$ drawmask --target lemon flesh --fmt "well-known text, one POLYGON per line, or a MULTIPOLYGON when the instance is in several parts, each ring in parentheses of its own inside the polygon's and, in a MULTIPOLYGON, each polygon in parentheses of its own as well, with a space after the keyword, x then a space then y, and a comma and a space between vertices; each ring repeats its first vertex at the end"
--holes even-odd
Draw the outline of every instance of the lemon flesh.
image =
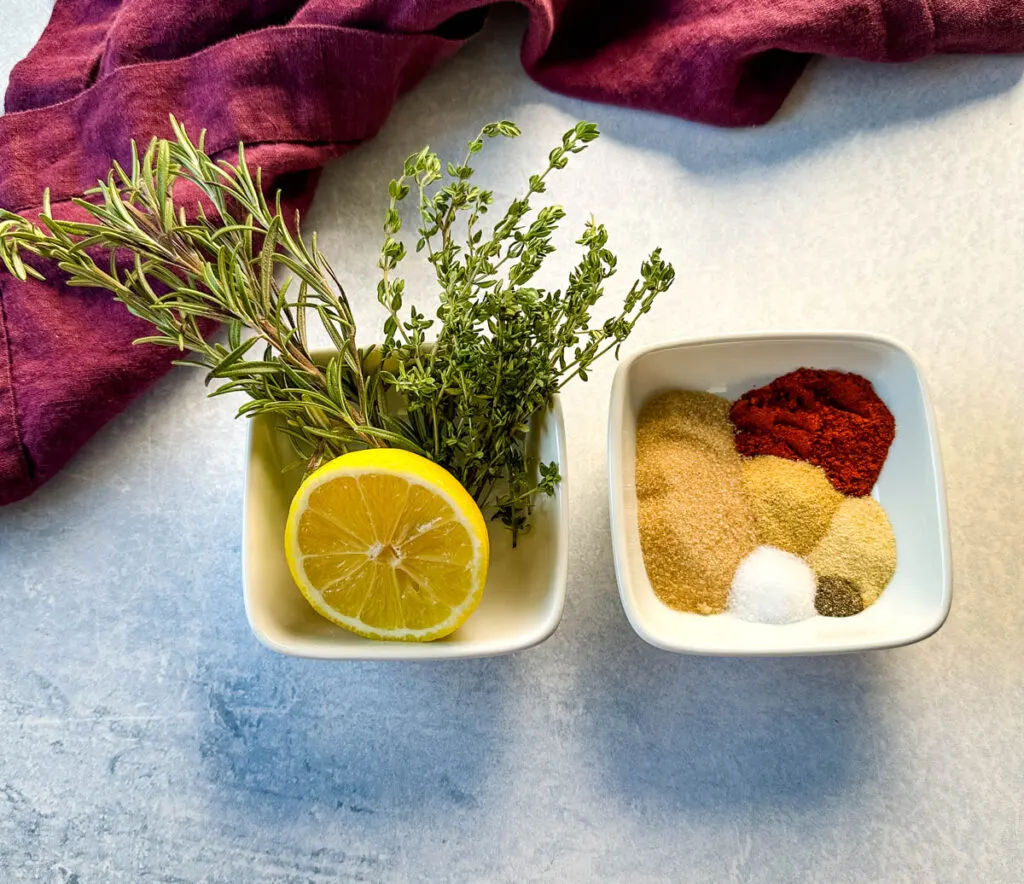
POLYGON ((448 635, 463 624, 477 606, 483 593, 489 557, 489 544, 485 520, 476 503, 451 474, 432 462, 412 453, 391 449, 374 449, 346 454, 325 464, 302 483, 290 507, 285 536, 286 557, 295 583, 315 610, 335 624, 369 638, 402 641, 429 641, 448 635))

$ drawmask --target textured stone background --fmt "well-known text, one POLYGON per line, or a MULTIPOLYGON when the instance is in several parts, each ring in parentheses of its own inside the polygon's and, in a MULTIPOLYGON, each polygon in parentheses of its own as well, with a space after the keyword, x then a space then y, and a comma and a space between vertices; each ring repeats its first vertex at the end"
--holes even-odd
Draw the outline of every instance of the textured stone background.
MULTIPOLYGON (((954 612, 939 634, 914 648, 839 658, 741 661, 677 657, 648 648, 633 634, 618 604, 608 539, 604 443, 611 363, 565 396, 570 443, 571 577, 563 626, 545 645, 512 658, 433 665, 329 665, 274 657, 251 638, 242 609, 239 556, 244 424, 232 421, 233 402, 204 400, 199 376, 175 373, 96 439, 52 485, 0 515, 0 874, 4 881, 100 882, 555 881, 1021 881, 1024 837, 1024 603, 1021 562, 1024 269, 1024 58, 954 58, 895 68, 830 61, 814 66, 777 122, 759 131, 730 132, 562 99, 531 85, 515 63, 522 18, 505 13, 463 53, 402 102, 380 139, 329 168, 312 215, 371 336, 378 231, 387 179, 402 157, 425 142, 452 152, 488 118, 515 118, 530 137, 487 154, 480 171, 507 196, 545 156, 551 140, 579 116, 599 121, 606 136, 558 179, 552 193, 579 223, 591 209, 609 224, 624 276, 649 246, 661 242, 680 273, 676 288, 630 343, 735 330, 834 327, 872 330, 900 337, 922 358, 937 406, 946 464, 955 562, 954 612)), ((49 10, 47 0, 0 0, 0 82, 41 30, 49 10)))

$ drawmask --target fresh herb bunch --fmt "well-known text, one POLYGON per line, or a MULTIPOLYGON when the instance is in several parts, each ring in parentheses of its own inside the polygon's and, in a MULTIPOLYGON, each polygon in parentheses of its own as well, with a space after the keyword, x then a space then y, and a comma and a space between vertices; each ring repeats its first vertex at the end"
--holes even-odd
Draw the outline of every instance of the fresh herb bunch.
POLYGON ((486 237, 481 221, 493 202, 493 193, 472 183, 471 157, 482 149, 484 137, 517 137, 521 131, 510 122, 485 125, 459 166, 448 162, 444 176, 440 158, 427 148, 406 160, 402 175, 389 183, 390 204, 385 217, 385 239, 379 263, 383 275, 377 297, 390 314, 385 325, 384 356, 395 354, 398 370, 386 374, 386 381, 402 394, 417 430, 417 441, 431 458, 451 470, 477 501, 495 506, 500 519, 516 533, 527 528, 533 496, 539 491, 551 494, 560 478, 556 463, 540 464, 536 476, 525 451, 532 416, 549 407, 556 392, 577 374, 584 381, 593 362, 610 349, 618 350, 641 314, 648 312, 655 297, 671 285, 675 273, 656 249, 642 268, 642 279, 633 284, 620 314, 591 329, 592 309, 604 292, 603 283, 615 272, 616 258, 606 247, 607 231, 591 219, 577 243, 585 250, 564 291, 540 289, 530 284, 546 256, 555 250, 551 238, 566 212, 559 206, 545 206, 531 215, 531 198, 545 192, 548 173, 562 168, 600 134, 594 123, 579 122, 549 154, 547 168, 530 178, 526 194, 514 200, 486 237), (415 250, 426 251, 441 291, 440 328, 432 350, 425 345, 430 321, 412 306, 405 321, 400 316, 404 299, 403 281, 393 276, 406 251, 396 236, 402 227, 398 207, 415 186, 422 223, 415 250), (455 226, 465 216, 464 236, 460 239, 455 226))
POLYGON ((360 347, 348 298, 312 234, 308 245, 300 233, 298 215, 291 232, 279 204, 266 201, 258 169, 252 176, 241 145, 237 163, 214 162, 172 118, 175 140, 154 139, 141 157, 134 143, 130 170, 115 164, 106 180, 76 202, 93 220, 82 222, 53 219, 47 193, 39 224, 0 209, 0 259, 14 276, 43 278, 39 270, 22 259, 27 254, 55 261, 71 285, 104 288, 159 332, 138 340, 192 353, 180 363, 206 368, 208 381, 223 380, 210 395, 241 391, 248 395, 239 415, 276 414, 307 469, 350 450, 370 446, 406 448, 440 463, 456 476, 483 509, 518 534, 528 529, 534 495, 553 492, 560 479, 556 464, 533 463, 526 447, 532 420, 551 405, 554 394, 574 376, 584 380, 595 359, 622 344, 638 319, 675 277, 657 248, 647 259, 619 314, 593 327, 592 312, 616 266, 604 227, 591 220, 578 241, 584 252, 564 291, 549 291, 529 284, 553 248, 552 235, 565 214, 559 205, 533 209, 531 198, 545 192, 547 176, 598 137, 596 125, 582 122, 565 134, 544 169, 487 233, 481 220, 493 203, 493 193, 472 183, 471 159, 489 137, 517 137, 521 131, 507 120, 484 126, 460 165, 445 165, 428 147, 407 159, 401 176, 390 182, 377 295, 387 314, 383 344, 360 347), (399 205, 415 187, 422 222, 417 244, 434 268, 440 292, 436 341, 426 337, 434 322, 405 301, 404 282, 396 273, 404 256, 399 205), (308 345, 307 318, 314 313, 336 348, 326 364, 317 364, 308 345), (207 199, 191 219, 173 197, 178 180, 191 181, 207 199), (226 325, 226 344, 211 334, 214 322, 226 325), (115 260, 127 251, 134 260, 125 268, 115 260), (455 228, 464 219, 464 236, 455 228))

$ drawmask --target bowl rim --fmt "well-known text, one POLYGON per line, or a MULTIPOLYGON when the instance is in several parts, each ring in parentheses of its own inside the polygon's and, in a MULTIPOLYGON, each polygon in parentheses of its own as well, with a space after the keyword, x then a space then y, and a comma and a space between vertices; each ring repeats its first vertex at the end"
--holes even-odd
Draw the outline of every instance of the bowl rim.
POLYGON ((554 594, 544 596, 554 602, 546 618, 528 631, 467 645, 456 642, 398 642, 372 641, 351 645, 351 652, 336 653, 347 646, 340 644, 303 648, 279 641, 266 632, 250 588, 253 564, 249 551, 253 543, 249 537, 248 516, 253 506, 253 461, 254 437, 257 427, 255 416, 248 423, 245 446, 245 474, 242 505, 242 590, 245 613, 251 631, 260 644, 272 651, 288 657, 328 661, 369 661, 422 662, 502 656, 537 646, 552 636, 560 624, 564 612, 568 580, 568 532, 569 514, 567 446, 564 412, 560 397, 555 394, 547 419, 553 421, 561 480, 558 487, 558 503, 555 530, 556 555, 552 579, 554 594))
POLYGON ((929 387, 920 361, 909 347, 893 337, 874 332, 820 329, 805 330, 751 331, 658 341, 629 354, 618 364, 611 387, 607 435, 609 509, 614 567, 621 605, 632 628, 645 642, 665 651, 704 656, 739 657, 803 656, 831 655, 908 646, 934 635, 946 622, 952 606, 952 567, 946 486, 937 423, 929 387), (934 614, 922 629, 905 636, 844 644, 821 644, 815 647, 788 648, 783 645, 771 650, 751 650, 743 647, 711 648, 686 642, 672 643, 659 640, 649 631, 636 603, 636 590, 626 568, 624 491, 620 429, 625 415, 626 386, 631 369, 640 360, 657 352, 715 344, 737 344, 794 341, 839 341, 880 345, 908 357, 921 393, 928 443, 934 465, 934 491, 939 532, 941 598, 934 614))

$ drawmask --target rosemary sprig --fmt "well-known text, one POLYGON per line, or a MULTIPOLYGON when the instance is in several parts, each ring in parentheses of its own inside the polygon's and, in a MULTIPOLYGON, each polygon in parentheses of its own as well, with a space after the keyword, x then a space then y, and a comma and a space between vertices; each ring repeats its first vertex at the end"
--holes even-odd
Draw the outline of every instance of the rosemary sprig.
POLYGON ((371 446, 402 446, 449 468, 483 508, 518 534, 527 530, 536 493, 552 493, 560 479, 556 464, 533 464, 526 446, 532 419, 549 407, 556 392, 575 376, 585 381, 594 360, 620 345, 675 276, 657 248, 643 265, 618 314, 593 327, 592 312, 617 264, 603 226, 589 220, 579 241, 583 254, 564 291, 535 288, 530 282, 554 247, 551 239, 565 212, 559 205, 533 210, 532 199, 546 190, 546 177, 599 136, 595 125, 579 122, 550 154, 546 169, 530 178, 527 190, 485 235, 483 224, 494 194, 472 183, 471 159, 488 138, 519 136, 519 128, 506 121, 487 125, 470 143, 463 163, 445 165, 428 147, 407 159, 400 176, 390 182, 377 296, 387 314, 383 343, 360 348, 348 298, 312 234, 307 245, 296 215, 293 233, 283 218, 279 196, 272 206, 265 197, 259 171, 251 175, 241 145, 237 163, 214 162, 173 118, 174 140, 153 139, 141 157, 134 143, 130 170, 115 164, 106 180, 76 202, 91 218, 85 223, 53 218, 47 193, 39 223, 0 209, 0 260, 17 278, 44 278, 26 255, 54 261, 72 285, 105 288, 158 332, 139 340, 192 354, 182 363, 204 367, 208 382, 222 381, 209 395, 240 391, 248 395, 239 415, 276 414, 307 469, 349 450, 371 446), (426 338, 434 322, 405 301, 404 282, 396 273, 405 255, 398 207, 414 187, 422 220, 416 244, 434 268, 441 294, 436 341, 426 338), (306 326, 311 313, 324 327, 336 350, 324 366, 316 363, 308 348, 306 326), (198 187, 205 200, 191 218, 174 199, 174 186, 181 179, 198 187), (226 343, 210 335, 213 322, 226 325, 226 343), (116 259, 127 252, 132 258, 127 268, 116 259), (464 237, 455 227, 464 219, 464 237))

